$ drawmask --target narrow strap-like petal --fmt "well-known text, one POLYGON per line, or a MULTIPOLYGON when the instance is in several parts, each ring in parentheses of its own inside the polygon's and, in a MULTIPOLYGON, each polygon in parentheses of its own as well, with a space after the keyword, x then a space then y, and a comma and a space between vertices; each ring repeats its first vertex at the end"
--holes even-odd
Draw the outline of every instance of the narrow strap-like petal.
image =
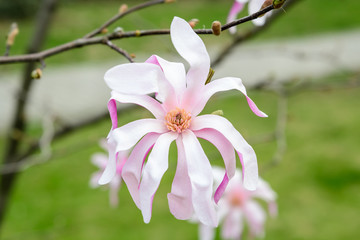
POLYGON ((152 132, 159 133, 164 133, 169 131, 163 122, 163 121, 155 119, 143 119, 139 120, 136 120, 114 130, 112 134, 117 144, 116 148, 116 152, 127 150, 134 146, 142 137, 148 133, 152 132))
POLYGON ((213 240, 215 236, 215 228, 210 226, 206 225, 200 223, 199 226, 199 239, 202 240, 213 240))
POLYGON ((128 64, 124 64, 118 65, 110 69, 106 72, 104 77, 105 81, 110 88, 120 93, 129 94, 145 95, 147 94, 154 93, 159 91, 158 84, 158 80, 165 77, 163 73, 159 66, 153 64, 147 63, 130 63, 128 64))
POLYGON ((228 120, 220 116, 214 115, 203 115, 197 117, 193 119, 191 125, 191 129, 195 131, 203 129, 208 128, 214 129, 218 131, 230 142, 238 153, 241 153, 242 157, 240 159, 242 164, 243 178, 244 187, 250 190, 255 190, 257 185, 258 179, 258 171, 257 160, 256 155, 253 149, 245 140, 241 135, 233 126, 228 120))
POLYGON ((147 162, 144 168, 143 174, 139 189, 140 195, 140 206, 143 216, 144 222, 147 223, 151 220, 152 203, 154 195, 159 185, 163 175, 168 167, 168 157, 169 149, 171 142, 177 138, 178 134, 173 132, 169 132, 161 135, 157 140, 150 154, 147 162))
POLYGON ((182 19, 175 16, 171 24, 170 35, 174 46, 180 55, 190 64, 190 68, 187 75, 187 87, 191 88, 194 86, 201 85, 205 84, 210 67, 210 59, 205 46, 203 42, 200 37, 196 34, 190 26, 189 23, 182 19))
POLYGON ((215 205, 212 198, 213 190, 213 178, 211 166, 199 142, 193 132, 189 130, 187 130, 182 133, 184 148, 188 169, 188 175, 189 175, 192 187, 192 197, 193 207, 196 215, 203 224, 215 227, 218 225, 218 221, 217 216, 215 209, 215 205))
POLYGON ((232 90, 234 89, 239 91, 243 94, 244 94, 247 100, 248 104, 250 108, 257 116, 262 117, 267 117, 267 115, 261 111, 260 111, 256 105, 247 95, 247 93, 245 87, 242 82, 240 78, 226 77, 227 78, 222 78, 211 82, 204 87, 203 93, 198 93, 202 95, 201 96, 196 104, 192 105, 194 106, 192 110, 192 116, 196 116, 202 111, 210 97, 215 94, 215 93, 225 91, 232 90))
POLYGON ((193 213, 192 198, 191 199, 192 191, 190 179, 188 175, 188 171, 186 161, 184 149, 181 136, 176 139, 178 154, 177 166, 176 171, 172 185, 171 189, 171 193, 168 194, 168 199, 170 211, 176 218, 181 220, 190 219, 193 213))
POLYGON ((136 145, 131 153, 122 170, 122 176, 133 199, 133 200, 140 210, 139 189, 140 181, 141 177, 141 173, 144 162, 153 146, 160 134, 154 133, 149 133, 142 138, 136 145))
POLYGON ((202 129, 194 132, 196 136, 204 139, 212 143, 219 151, 224 161, 226 171, 225 171, 223 179, 221 183, 218 187, 214 195, 214 199, 216 203, 218 202, 224 192, 225 189, 229 180, 234 176, 236 167, 236 161, 235 152, 233 147, 231 143, 220 133, 214 129, 202 129))
POLYGON ((106 165, 106 167, 102 175, 99 180, 99 184, 102 185, 109 183, 112 180, 116 173, 117 156, 116 151, 116 143, 113 135, 114 131, 112 130, 110 130, 107 141, 108 153, 108 161, 106 165))
MULTIPOLYGON (((231 22, 235 20, 238 14, 243 8, 245 4, 246 1, 247 3, 247 0, 243 0, 245 1, 234 1, 234 2, 229 12, 227 19, 227 23, 231 22)), ((236 26, 233 27, 229 29, 229 31, 232 35, 233 34, 236 32, 236 26)))
POLYGON ((240 209, 232 209, 227 213, 229 214, 225 217, 221 230, 221 235, 223 239, 240 239, 240 237, 243 231, 244 225, 243 219, 243 215, 240 209))
MULTIPOLYGON (((111 95, 111 100, 115 100, 121 103, 131 103, 139 105, 145 108, 151 112, 157 119, 163 119, 165 115, 165 112, 160 103, 153 98, 147 95, 134 95, 122 94, 112 90, 111 95)), ((109 102, 108 106, 111 103, 109 102)))
POLYGON ((264 233, 264 224, 266 219, 266 215, 264 211, 260 205, 256 202, 252 200, 249 201, 248 200, 243 208, 243 210, 244 214, 249 224, 250 233, 254 236, 259 237, 263 237, 264 233))
POLYGON ((108 109, 112 124, 112 129, 114 129, 118 127, 118 121, 117 112, 117 108, 115 100, 111 99, 110 99, 108 103, 108 109))

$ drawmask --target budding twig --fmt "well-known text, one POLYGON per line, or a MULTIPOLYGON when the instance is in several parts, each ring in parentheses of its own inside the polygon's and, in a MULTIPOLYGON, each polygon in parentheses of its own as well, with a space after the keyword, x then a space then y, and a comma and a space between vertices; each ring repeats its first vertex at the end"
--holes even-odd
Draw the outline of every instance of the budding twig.
POLYGON ((110 41, 108 40, 107 40, 103 43, 108 46, 112 49, 124 56, 128 61, 132 63, 133 62, 134 62, 132 57, 124 50, 118 47, 110 41))
POLYGON ((14 43, 16 35, 20 32, 19 31, 17 23, 16 24, 15 22, 11 24, 10 30, 8 34, 6 44, 6 48, 4 56, 8 56, 10 51, 11 47, 14 43))

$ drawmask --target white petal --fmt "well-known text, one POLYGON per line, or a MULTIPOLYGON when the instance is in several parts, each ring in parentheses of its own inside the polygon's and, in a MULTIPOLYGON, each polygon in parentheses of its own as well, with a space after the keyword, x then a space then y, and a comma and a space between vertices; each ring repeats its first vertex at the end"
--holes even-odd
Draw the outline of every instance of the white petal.
POLYGON ((114 99, 119 102, 124 103, 133 103, 141 106, 147 109, 158 119, 163 119, 165 115, 165 112, 160 103, 153 98, 147 95, 134 95, 122 94, 112 90, 111 95, 111 99, 114 99))
POLYGON ((150 154, 147 162, 144 168, 143 174, 139 189, 140 195, 140 206, 143 216, 145 224, 149 222, 151 218, 152 205, 152 201, 155 193, 160 183, 162 177, 168 167, 168 157, 169 149, 171 142, 177 138, 178 134, 173 132, 169 132, 159 136, 150 154))
POLYGON ((208 226, 200 223, 199 226, 199 239, 202 240, 213 240, 215 237, 215 231, 214 227, 208 226))
POLYGON ((139 192, 139 188, 142 168, 145 160, 155 142, 160 135, 156 133, 149 133, 142 138, 136 145, 131 153, 122 170, 122 176, 133 199, 138 208, 140 208, 139 192))
POLYGON ((182 19, 175 16, 171 24, 170 34, 174 46, 180 55, 190 64, 190 68, 187 75, 187 87, 191 88, 195 85, 203 85, 206 81, 210 66, 210 59, 205 46, 203 42, 200 37, 196 34, 190 26, 189 23, 182 19))
POLYGON ((192 186, 192 198, 193 206, 195 213, 199 219, 203 224, 211 226, 216 227, 218 223, 215 207, 212 197, 213 189, 213 179, 211 166, 199 142, 193 132, 186 130, 182 134, 185 153, 188 169, 188 173, 192 186))
POLYGON ((135 145, 144 135, 151 132, 160 133, 168 132, 169 131, 165 125, 164 122, 156 119, 142 119, 140 120, 136 120, 114 130, 113 132, 113 136, 117 144, 116 148, 116 152, 117 152, 129 149, 135 145))
MULTIPOLYGON (((264 2, 264 0, 253 0, 251 1, 250 1, 248 6, 249 10, 249 14, 252 14, 259 11, 261 9, 262 5, 264 2)), ((270 16, 272 12, 271 11, 267 13, 264 16, 256 18, 257 19, 252 20, 253 24, 257 26, 261 26, 265 24, 266 20, 266 18, 270 16)))
POLYGON ((229 214, 226 216, 221 230, 221 234, 222 238, 227 239, 240 239, 244 226, 242 212, 238 209, 231 209, 228 213, 229 214))
POLYGON ((262 237, 263 237, 264 233, 264 224, 266 219, 266 215, 264 211, 260 205, 256 202, 251 200, 247 202, 246 203, 244 207, 243 206, 244 214, 249 224, 250 232, 251 232, 253 236, 262 237))
POLYGON ((267 117, 267 115, 261 111, 260 111, 256 105, 247 95, 247 93, 245 87, 242 83, 241 79, 239 78, 227 77, 226 78, 222 78, 211 82, 209 84, 205 85, 204 89, 202 93, 198 93, 202 95, 199 99, 198 103, 193 106, 192 112, 192 116, 196 116, 202 111, 210 97, 216 93, 218 92, 232 90, 234 89, 239 91, 243 94, 244 94, 246 98, 250 108, 257 116, 263 117, 267 117))
POLYGON ((113 136, 113 130, 110 130, 107 141, 108 155, 109 155, 107 164, 105 169, 98 183, 101 185, 103 185, 108 183, 112 180, 116 173, 116 167, 117 161, 116 157, 117 155, 115 149, 116 145, 115 140, 113 136))
POLYGON ((182 220, 189 219, 193 216, 192 197, 191 199, 192 191, 190 179, 188 175, 188 171, 186 161, 184 149, 181 136, 179 136, 176 140, 177 147, 178 151, 178 156, 176 172, 174 178, 171 189, 171 193, 168 194, 168 199, 170 211, 176 218, 182 220))
POLYGON ((250 190, 255 190, 257 185, 258 179, 258 171, 257 160, 256 155, 253 149, 245 140, 241 135, 233 126, 228 120, 220 116, 214 115, 203 115, 197 117, 193 119, 190 128, 195 131, 203 129, 208 128, 214 129, 220 132, 232 144, 235 149, 239 154, 240 160, 242 164, 243 176, 244 187, 250 190))
POLYGON ((106 72, 104 77, 105 81, 110 88, 120 93, 129 94, 145 95, 159 91, 158 86, 158 80, 165 77, 159 66, 153 64, 147 63, 130 63, 128 64, 124 64, 118 65, 110 69, 106 72))

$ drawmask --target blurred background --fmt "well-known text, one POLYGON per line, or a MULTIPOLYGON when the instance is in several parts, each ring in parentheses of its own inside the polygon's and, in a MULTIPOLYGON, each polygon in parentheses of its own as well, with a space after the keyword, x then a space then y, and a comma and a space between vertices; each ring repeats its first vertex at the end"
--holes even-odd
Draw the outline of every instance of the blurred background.
MULTIPOLYGON (((204 110, 203 115, 220 109, 254 148, 258 157, 260 174, 278 194, 279 216, 266 222, 266 239, 358 239, 360 235, 359 223, 360 195, 360 156, 359 152, 360 134, 360 44, 360 2, 356 0, 324 1, 299 0, 292 7, 281 11, 281 16, 260 34, 232 49, 226 59, 216 66, 214 79, 226 76, 241 77, 249 90, 249 95, 256 103, 258 107, 270 116, 265 120, 252 114, 243 96, 235 92, 214 96, 204 110)), ((169 160, 169 167, 155 196, 151 223, 144 225, 140 211, 133 202, 124 183, 119 193, 120 204, 117 208, 110 208, 107 188, 91 189, 89 183, 90 175, 98 169, 89 162, 92 154, 103 151, 99 145, 99 139, 106 137, 111 125, 110 119, 106 118, 59 139, 53 143, 46 158, 40 153, 30 160, 35 163, 21 172, 15 184, 1 231, 0 239, 197 239, 197 225, 175 219, 169 212, 166 195, 170 190, 176 166, 176 147, 172 144, 169 160)), ((110 93, 103 80, 104 71, 115 65, 128 62, 122 56, 104 45, 93 45, 65 52, 47 59, 42 78, 33 84, 27 110, 30 122, 26 139, 30 143, 41 136, 49 118, 51 127, 78 123, 106 112, 106 106, 110 93)), ((131 7, 143 1, 81 0, 59 0, 43 49, 47 49, 83 36, 116 14, 121 4, 126 3, 131 7)), ((174 3, 155 6, 130 14, 109 27, 109 32, 120 26, 125 30, 169 28, 173 17, 178 16, 187 20, 199 18, 198 28, 210 28, 214 19, 224 23, 233 0, 179 0, 174 3)), ((9 55, 24 54, 34 31, 35 16, 41 0, 1 0, 0 5, 0 39, 5 39, 0 48, 1 56, 5 51, 5 40, 12 22, 17 22, 20 32, 9 55)), ((0 155, 4 156, 6 135, 12 120, 17 93, 25 64, 0 65, 0 155)), ((154 53, 170 61, 182 61, 173 47, 169 35, 124 39, 113 41, 121 48, 136 55, 135 61, 141 62, 154 53)), ((202 36, 213 61, 232 42, 233 36, 225 32, 218 36, 202 36)), ((119 125, 152 115, 139 108, 133 108, 119 115, 119 125)), ((220 155, 210 143, 200 141, 212 164, 222 166, 220 155)), ((254 27, 250 22, 237 27, 239 34, 254 27)), ((247 15, 245 9, 239 16, 247 15)))

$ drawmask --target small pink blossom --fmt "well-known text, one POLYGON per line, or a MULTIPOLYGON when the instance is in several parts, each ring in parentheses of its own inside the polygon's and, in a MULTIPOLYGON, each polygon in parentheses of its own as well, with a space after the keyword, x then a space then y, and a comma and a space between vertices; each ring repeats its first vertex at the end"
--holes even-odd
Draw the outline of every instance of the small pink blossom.
MULTIPOLYGON (((227 23, 234 21, 237 17, 238 13, 240 13, 244 7, 244 6, 248 1, 248 10, 249 14, 252 14, 259 11, 261 8, 265 0, 235 0, 229 12, 227 19, 227 23)), ((252 19, 253 24, 257 26, 261 26, 265 24, 266 20, 272 13, 271 11, 262 16, 253 20, 252 19)), ((235 26, 231 28, 230 27, 229 32, 233 34, 237 31, 235 26)))
MULTIPOLYGON (((146 223, 150 221, 152 209, 152 202, 163 175, 168 168, 168 156, 170 144, 175 140, 178 151, 178 158, 176 172, 168 198, 169 207, 172 214, 179 219, 189 219, 195 213, 203 224, 216 226, 218 222, 215 206, 226 186, 228 181, 235 174, 236 162, 235 151, 238 153, 242 167, 245 187, 252 190, 256 189, 258 177, 257 160, 253 149, 227 119, 216 115, 206 115, 198 116, 211 96, 218 92, 236 89, 244 94, 251 109, 257 116, 264 117, 268 116, 259 110, 251 99, 247 96, 246 91, 241 79, 229 77, 215 80, 205 85, 210 67, 210 59, 204 44, 200 38, 185 20, 175 17, 171 24, 170 35, 174 46, 180 55, 189 63, 190 67, 186 73, 183 63, 171 62, 167 61, 156 55, 151 56, 145 63, 134 63, 118 65, 107 71, 104 78, 108 86, 112 89, 111 98, 108 105, 113 127, 109 134, 108 139, 116 145, 114 153, 134 147, 128 159, 123 168, 122 176, 134 201, 140 210, 146 223), (209 141, 218 148, 224 160, 226 171, 213 199, 213 178, 211 166, 197 138, 202 138, 209 141), (116 101, 123 103, 132 103, 140 105, 150 111, 155 118, 143 119, 131 122, 121 127, 117 127, 116 101), (147 95, 155 92, 156 98, 147 95)), ((115 173, 116 158, 111 158, 99 182, 104 183, 110 182, 115 173)))
MULTIPOLYGON (((119 152, 116 157, 117 157, 116 174, 108 184, 109 186, 109 197, 110 205, 114 207, 118 206, 118 192, 120 188, 122 180, 121 173, 122 175, 122 169, 127 159, 127 152, 119 152)), ((92 163, 99 168, 99 171, 93 173, 90 179, 90 187, 95 188, 100 187, 99 180, 105 169, 108 162, 109 156, 103 153, 96 153, 92 155, 91 160, 92 163)), ((107 141, 101 141, 100 144, 102 148, 112 154, 111 149, 107 141)))
MULTIPOLYGON (((251 237, 264 237, 264 226, 266 218, 266 213, 258 202, 257 200, 262 200, 268 203, 269 215, 273 217, 277 215, 276 193, 271 188, 267 182, 259 178, 259 183, 257 189, 254 191, 250 191, 244 188, 242 182, 241 172, 237 170, 234 177, 230 181, 227 188, 224 193, 223 197, 219 200, 217 210, 219 215, 221 227, 220 235, 224 239, 240 239, 244 228, 244 225, 247 224, 249 229, 249 233, 251 237)), ((210 240, 214 239, 214 228, 200 224, 199 229, 199 235, 201 240, 210 240)), ((224 169, 215 167, 213 169, 215 185, 219 185, 221 181, 224 169)))

